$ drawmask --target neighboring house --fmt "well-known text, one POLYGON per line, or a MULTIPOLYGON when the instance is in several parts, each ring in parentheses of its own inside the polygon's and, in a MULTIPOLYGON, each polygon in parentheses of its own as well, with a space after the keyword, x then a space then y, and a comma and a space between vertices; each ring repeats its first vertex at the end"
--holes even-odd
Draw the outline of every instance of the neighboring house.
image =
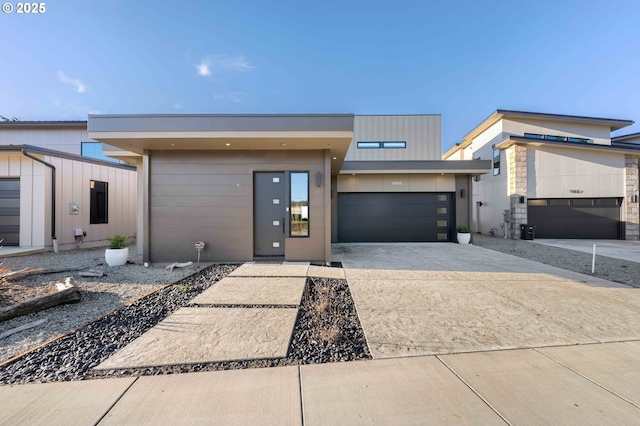
POLYGON ((138 164, 138 251, 145 261, 168 261, 196 259, 195 241, 203 241, 207 244, 202 258, 211 261, 236 261, 274 259, 327 262, 331 260, 331 242, 386 241, 454 241, 456 225, 469 225, 470 176, 488 172, 491 161, 441 161, 441 119, 439 115, 392 116, 357 116, 346 114, 204 115, 90 115, 88 121, 89 137, 104 143, 105 155, 138 164))
POLYGON ((611 138, 611 133, 634 123, 629 120, 600 118, 501 110, 497 110, 442 156, 446 160, 487 159, 492 161, 492 171, 474 178, 473 187, 472 231, 505 235, 511 238, 520 238, 521 225, 534 225, 536 238, 590 238, 639 240, 638 192, 638 159, 640 155, 640 134, 611 138))
POLYGON ((87 134, 86 121, 62 122, 0 122, 0 238, 5 246, 55 249, 54 244, 61 249, 74 249, 80 241, 83 247, 105 245, 107 237, 118 233, 130 236, 135 235, 136 187, 136 167, 124 165, 113 159, 107 161, 80 155, 90 149, 97 158, 103 155, 95 152, 97 141, 92 141, 87 134), (83 234, 76 238, 76 233, 83 234))

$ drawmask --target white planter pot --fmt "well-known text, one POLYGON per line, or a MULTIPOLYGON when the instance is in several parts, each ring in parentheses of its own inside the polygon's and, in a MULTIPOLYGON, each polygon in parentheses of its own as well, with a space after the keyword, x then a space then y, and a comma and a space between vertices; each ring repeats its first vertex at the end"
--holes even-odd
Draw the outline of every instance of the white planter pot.
POLYGON ((459 244, 469 244, 471 239, 471 234, 469 233, 457 233, 457 240, 459 244))
POLYGON ((126 247, 121 249, 106 249, 105 254, 105 260, 109 266, 118 266, 125 265, 127 261, 129 253, 129 249, 130 248, 126 247))

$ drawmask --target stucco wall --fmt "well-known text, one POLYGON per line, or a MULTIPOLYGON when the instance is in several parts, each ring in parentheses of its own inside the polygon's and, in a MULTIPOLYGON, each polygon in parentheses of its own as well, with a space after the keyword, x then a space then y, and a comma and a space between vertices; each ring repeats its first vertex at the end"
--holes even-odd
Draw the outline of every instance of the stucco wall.
POLYGON ((551 147, 530 147, 527 152, 527 165, 528 171, 527 180, 528 198, 577 198, 600 197, 625 197, 625 165, 624 154, 551 147))

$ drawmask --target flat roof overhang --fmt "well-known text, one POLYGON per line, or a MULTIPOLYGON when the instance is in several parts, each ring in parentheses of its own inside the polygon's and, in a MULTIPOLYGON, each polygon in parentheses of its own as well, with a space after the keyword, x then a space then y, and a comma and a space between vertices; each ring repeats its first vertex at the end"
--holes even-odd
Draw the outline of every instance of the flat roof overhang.
POLYGON ((430 161, 350 161, 344 162, 340 174, 460 174, 479 175, 487 173, 491 171, 492 164, 491 160, 453 160, 449 161, 439 160, 432 160, 430 161))
POLYGON ((90 138, 110 145, 104 149, 104 154, 130 162, 132 155, 142 156, 145 150, 218 150, 223 151, 256 150, 330 150, 332 158, 332 173, 338 173, 353 137, 354 114, 316 114, 262 115, 252 114, 232 115, 199 114, 195 115, 89 115, 88 126, 90 138))
MULTIPOLYGON (((501 142, 496 144, 496 149, 504 150, 510 147, 510 146, 518 144, 538 147, 545 146, 574 149, 588 150, 602 152, 623 153, 640 155, 640 146, 622 146, 617 144, 607 145, 590 144, 573 142, 560 142, 544 140, 533 139, 515 136, 510 136, 501 142)), ((632 144, 624 144, 628 145, 632 144)))

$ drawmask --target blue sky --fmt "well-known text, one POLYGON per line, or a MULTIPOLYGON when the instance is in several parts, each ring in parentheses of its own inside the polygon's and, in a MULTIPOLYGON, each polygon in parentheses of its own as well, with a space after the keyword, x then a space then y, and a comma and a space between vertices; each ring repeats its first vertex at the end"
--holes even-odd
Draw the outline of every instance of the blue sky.
POLYGON ((0 114, 28 120, 86 119, 87 113, 289 113, 351 112, 357 114, 443 114, 443 152, 497 108, 629 119, 639 122, 617 133, 640 132, 640 0, 560 1, 294 1, 91 1, 45 1, 46 12, 39 15, 0 13, 0 114))

